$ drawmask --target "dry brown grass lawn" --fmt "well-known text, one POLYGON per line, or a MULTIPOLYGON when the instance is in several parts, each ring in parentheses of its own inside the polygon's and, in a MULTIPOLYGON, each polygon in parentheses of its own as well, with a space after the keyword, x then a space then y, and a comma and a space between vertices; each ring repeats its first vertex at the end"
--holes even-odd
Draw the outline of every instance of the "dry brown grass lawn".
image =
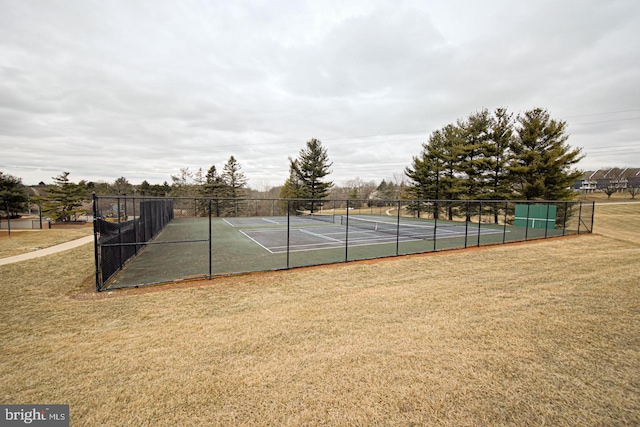
POLYGON ((640 425, 640 324, 639 257, 640 205, 597 207, 596 231, 604 234, 471 250, 244 276, 145 291, 133 290, 97 295, 91 292, 92 245, 53 256, 0 267, 1 402, 7 403, 70 403, 72 425, 146 426, 262 425, 432 425, 455 426, 537 425, 640 425))
POLYGON ((68 229, 52 229, 21 231, 17 231, 13 230, 9 236, 7 230, 0 230, 0 258, 13 256, 52 246, 92 234, 93 229, 89 227, 84 228, 68 229))

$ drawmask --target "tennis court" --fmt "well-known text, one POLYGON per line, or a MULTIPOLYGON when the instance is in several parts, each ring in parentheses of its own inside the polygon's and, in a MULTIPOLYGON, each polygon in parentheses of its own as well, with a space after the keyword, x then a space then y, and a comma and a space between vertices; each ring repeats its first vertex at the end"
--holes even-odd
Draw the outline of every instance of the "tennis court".
POLYGON ((96 221, 96 288, 101 290, 232 274, 283 269, 413 254, 544 238, 591 231, 594 207, 580 204, 545 202, 520 203, 512 202, 483 202, 443 205, 437 219, 432 212, 439 206, 432 202, 430 211, 412 212, 406 202, 399 201, 392 205, 354 209, 348 207, 351 201, 335 202, 329 208, 325 205, 319 214, 281 209, 280 200, 253 200, 234 204, 226 216, 213 216, 224 211, 218 201, 195 199, 138 199, 124 196, 96 198, 95 205, 105 211, 112 205, 125 213, 129 220, 122 222, 96 221))
POLYGON ((287 222, 287 217, 251 218, 231 218, 223 220, 232 227, 237 228, 240 233, 271 254, 326 249, 344 248, 347 243, 353 247, 371 245, 382 245, 418 241, 451 239, 503 233, 503 231, 492 228, 470 229, 466 225, 439 224, 431 221, 403 218, 399 221, 395 218, 370 215, 366 217, 360 216, 332 215, 297 216, 287 222))

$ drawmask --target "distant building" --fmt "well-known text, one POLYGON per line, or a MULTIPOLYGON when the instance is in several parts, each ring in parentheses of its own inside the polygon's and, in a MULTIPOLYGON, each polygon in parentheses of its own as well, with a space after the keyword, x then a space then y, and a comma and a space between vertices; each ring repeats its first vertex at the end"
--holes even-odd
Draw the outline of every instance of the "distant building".
POLYGON ((629 188, 640 187, 640 168, 611 168, 585 172, 582 177, 575 182, 574 187, 575 190, 589 193, 614 188, 620 192, 624 192, 629 188))

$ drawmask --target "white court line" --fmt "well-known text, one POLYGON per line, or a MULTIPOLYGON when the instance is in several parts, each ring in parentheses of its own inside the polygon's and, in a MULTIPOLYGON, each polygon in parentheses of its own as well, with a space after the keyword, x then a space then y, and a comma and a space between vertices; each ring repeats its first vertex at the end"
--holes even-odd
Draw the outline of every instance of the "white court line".
POLYGON ((272 254, 275 253, 270 250, 270 249, 266 247, 256 240, 250 236, 246 234, 243 230, 239 230, 240 232, 241 233, 267 251, 272 254))
MULTIPOLYGON (((290 252, 304 252, 314 250, 320 250, 341 249, 345 243, 344 241, 339 241, 340 246, 333 246, 330 242, 313 244, 299 245, 290 246, 290 252), (327 246, 325 247, 319 247, 321 246, 327 246)), ((376 245, 394 243, 396 238, 389 238, 387 242, 384 237, 381 239, 360 239, 350 240, 349 247, 373 246, 376 245), (361 243, 363 242, 371 242, 369 243, 361 243)), ((275 252, 274 253, 286 253, 286 246, 278 246, 273 248, 275 252)), ((408 241, 401 241, 401 243, 408 242, 408 241)), ((413 238, 409 241, 415 241, 413 238)))
POLYGON ((325 235, 317 234, 307 230, 303 229, 298 229, 298 231, 308 234, 312 236, 326 240, 332 241, 334 242, 338 242, 342 243, 342 240, 335 239, 325 235))
MULTIPOLYGON (((289 252, 301 252, 313 250, 335 249, 339 249, 344 246, 336 246, 331 242, 320 242, 322 243, 317 243, 301 245, 293 245, 289 247, 289 252)), ((272 248, 275 251, 272 253, 285 253, 287 249, 287 246, 276 246, 272 248)))
POLYGON ((265 218, 261 218, 261 220, 262 220, 269 223, 280 225, 280 223, 278 221, 272 220, 265 218))
POLYGON ((286 230, 286 228, 259 228, 257 229, 250 229, 251 233, 268 233, 275 234, 273 233, 279 234, 286 230))
POLYGON ((236 228, 235 227, 235 225, 234 225, 225 218, 223 218, 224 223, 225 222, 232 227, 236 228))
MULTIPOLYGON (((392 243, 396 242, 396 236, 369 230, 354 229, 349 231, 349 244, 355 247, 362 246, 369 246, 392 243)), ((342 239, 336 239, 328 236, 315 233, 302 229, 292 229, 292 231, 297 230, 321 239, 327 240, 327 243, 314 243, 298 245, 291 245, 289 248, 290 252, 301 252, 313 250, 334 249, 342 247, 346 242, 342 239), (338 246, 331 243, 338 243, 338 246)), ((436 237, 436 240, 441 240, 455 238, 461 238, 465 235, 464 231, 443 230, 439 228, 438 234, 445 232, 446 236, 436 237)), ((272 254, 285 253, 287 246, 281 245, 274 246, 269 249, 241 230, 246 236, 272 254)), ((430 238, 426 239, 422 236, 400 236, 400 243, 404 243, 413 242, 421 240, 433 240, 430 238)), ((283 229, 253 229, 250 233, 282 233, 283 229)), ((500 234, 503 231, 494 229, 482 229, 480 235, 500 234)), ((477 229, 469 229, 467 235, 475 237, 478 235, 477 229)), ((328 234, 337 235, 341 235, 345 232, 336 232, 328 234)))
POLYGON ((436 233, 451 233, 456 234, 456 235, 460 233, 464 234, 464 231, 459 231, 446 229, 448 228, 457 227, 462 227, 457 225, 447 227, 445 224, 445 226, 435 227, 431 227, 435 229, 436 229, 436 233))

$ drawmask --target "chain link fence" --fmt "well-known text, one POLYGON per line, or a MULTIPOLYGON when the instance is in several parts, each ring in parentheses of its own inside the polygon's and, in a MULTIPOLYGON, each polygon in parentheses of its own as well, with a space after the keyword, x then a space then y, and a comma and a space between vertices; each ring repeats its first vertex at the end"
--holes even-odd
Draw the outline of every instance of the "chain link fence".
POLYGON ((93 196, 95 245, 96 290, 103 290, 251 272, 275 270, 446 250, 589 233, 593 231, 595 203, 579 201, 364 200, 157 198, 127 196, 93 196))

